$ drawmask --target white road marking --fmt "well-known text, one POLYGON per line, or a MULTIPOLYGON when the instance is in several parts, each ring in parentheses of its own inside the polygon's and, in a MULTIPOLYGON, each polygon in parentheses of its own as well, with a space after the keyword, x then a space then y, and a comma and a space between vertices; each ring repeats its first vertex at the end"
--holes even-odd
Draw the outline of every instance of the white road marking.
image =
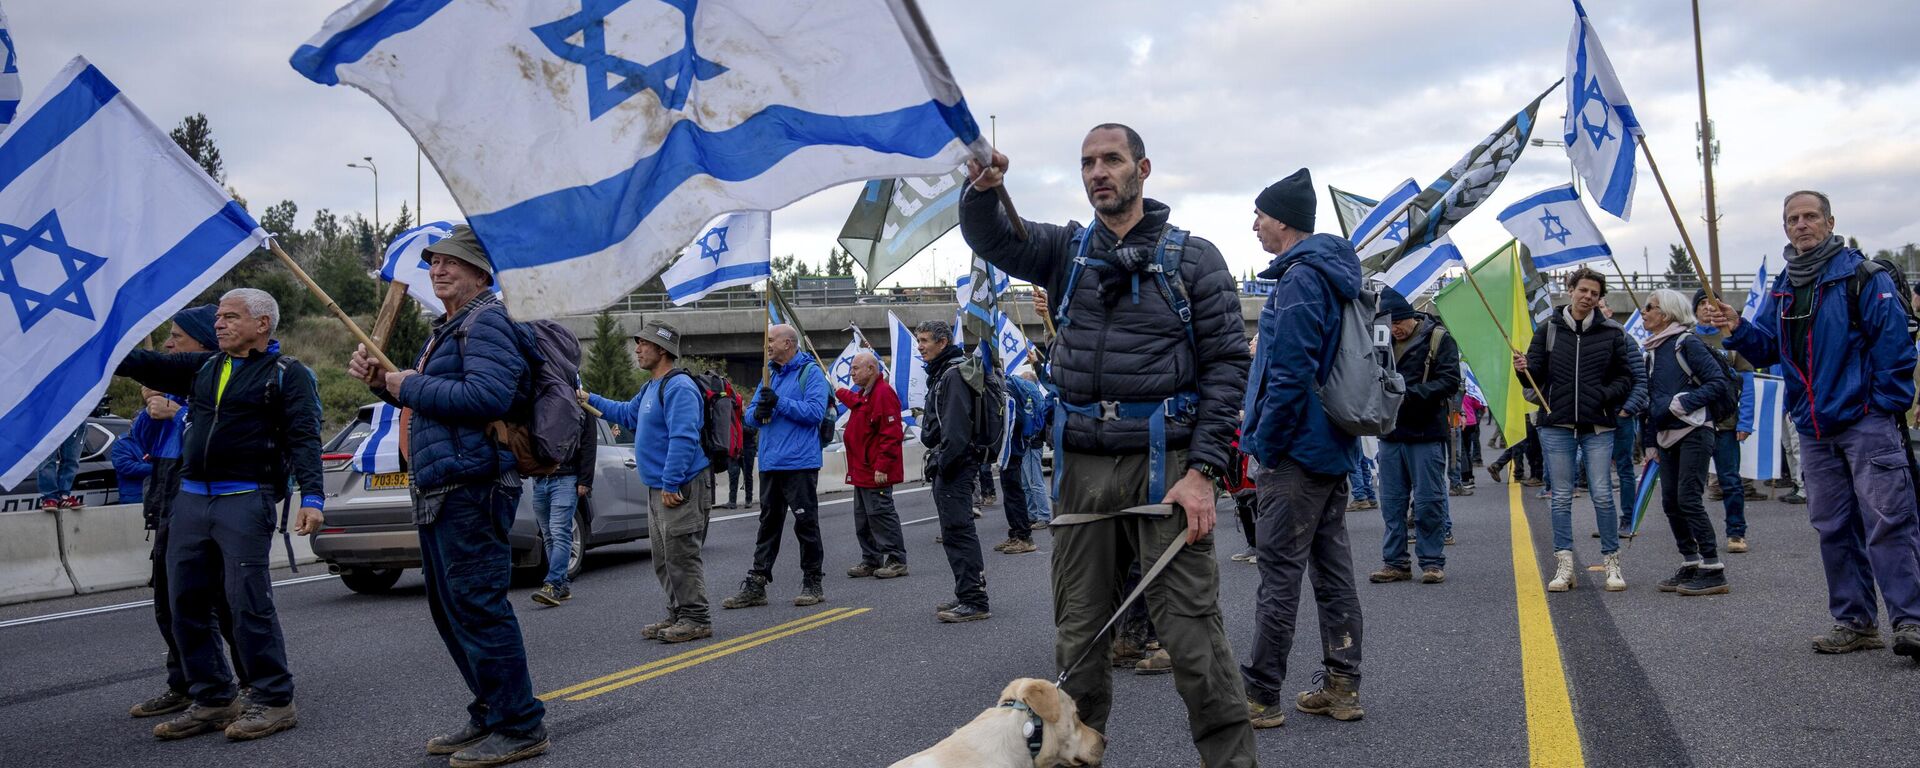
MULTIPOLYGON (((27 617, 0 622, 0 629, 101 614, 136 608, 147 607, 153 605, 153 600, 149 599, 125 603, 95 607, 39 616, 27 617)), ((330 573, 321 575, 302 577, 273 582, 274 587, 286 586, 338 578, 330 573)))
MULTIPOLYGON (((710 518, 710 523, 752 518, 758 518, 759 512, 749 512, 710 518)), ((930 490, 930 486, 919 487, 896 491, 895 496, 925 492, 930 490)), ((851 503, 854 499, 850 496, 846 498, 820 503, 820 507, 851 503)))

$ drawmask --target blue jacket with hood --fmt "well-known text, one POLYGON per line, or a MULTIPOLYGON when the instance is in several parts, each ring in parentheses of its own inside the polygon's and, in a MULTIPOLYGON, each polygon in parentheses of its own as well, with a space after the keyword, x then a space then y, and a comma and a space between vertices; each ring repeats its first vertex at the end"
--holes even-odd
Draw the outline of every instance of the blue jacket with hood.
POLYGON ((1314 234, 1276 258, 1258 277, 1278 281, 1260 313, 1257 351, 1246 392, 1241 450, 1266 467, 1276 467, 1284 457, 1317 474, 1345 474, 1352 470, 1356 439, 1329 422, 1316 390, 1327 374, 1339 342, 1341 305, 1358 297, 1362 282, 1360 263, 1349 241, 1326 234, 1314 234))
POLYGON ((768 376, 745 407, 744 426, 759 432, 758 455, 761 471, 818 470, 822 465, 822 447, 819 440, 819 424, 825 418, 830 389, 826 375, 810 353, 801 351, 786 363, 769 362, 768 376), (763 391, 770 385, 778 396, 771 421, 763 425, 755 417, 763 391))

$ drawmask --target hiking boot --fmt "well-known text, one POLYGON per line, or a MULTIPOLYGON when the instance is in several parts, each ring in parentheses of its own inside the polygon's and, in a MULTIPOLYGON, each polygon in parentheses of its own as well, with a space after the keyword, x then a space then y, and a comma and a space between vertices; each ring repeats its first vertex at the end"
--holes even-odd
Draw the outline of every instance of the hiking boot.
MULTIPOLYGON (((1130 638, 1120 637, 1113 641, 1110 647, 1112 664, 1115 668, 1133 667, 1146 658, 1146 653, 1139 643, 1130 638)), ((943 606, 943 611, 948 609, 943 606)))
POLYGON ((873 570, 873 576, 878 579, 889 579, 909 575, 908 566, 903 562, 890 558, 887 563, 873 570))
POLYGON ((563 602, 571 599, 571 593, 569 587, 546 584, 532 595, 532 601, 551 607, 557 607, 563 602))
POLYGON ((809 575, 804 577, 803 584, 800 594, 793 599, 793 605, 802 607, 819 604, 825 600, 821 577, 817 575, 809 575))
POLYGON ((1339 721, 1352 721, 1362 719, 1365 711, 1359 706, 1356 683, 1353 679, 1320 671, 1315 673, 1315 680, 1321 684, 1320 689, 1299 693, 1295 706, 1300 712, 1327 716, 1339 721))
POLYGON ((1904 624, 1896 627, 1893 634, 1893 651, 1898 655, 1911 657, 1920 662, 1920 624, 1904 624))
POLYGON ((1540 487, 1545 485, 1545 481, 1543 479, 1536 477, 1530 477, 1521 481, 1521 485, 1528 487, 1540 487))
POLYGON ((1677 585, 1677 593, 1683 596, 1697 596, 1719 594, 1727 594, 1730 590, 1724 567, 1713 568, 1701 567, 1692 579, 1677 585))
POLYGON ((489 736, 490 732, 481 726, 469 722, 456 731, 431 738, 426 744, 427 753, 433 755, 450 755, 477 744, 489 736))
POLYGON ((236 700, 225 705, 211 706, 194 703, 176 717, 157 724, 152 731, 155 737, 164 740, 181 739, 223 729, 234 721, 243 713, 244 708, 240 701, 236 700))
POLYGON ((239 718, 228 725, 223 731, 229 740, 242 741, 259 739, 297 726, 296 709, 292 701, 282 706, 270 706, 258 703, 249 703, 239 718))
POLYGON ((1501 474, 1505 466, 1504 462, 1497 462, 1484 468, 1495 483, 1506 484, 1501 474))
POLYGON ((1749 552, 1749 546, 1745 537, 1741 536, 1739 537, 1729 537, 1726 547, 1727 552, 1732 553, 1745 553, 1749 552))
POLYGON ((1279 727, 1284 725, 1287 714, 1279 704, 1269 705, 1260 704, 1249 697, 1247 704, 1250 724, 1256 729, 1261 729, 1279 727))
POLYGON ((1815 637, 1812 642, 1813 649, 1817 652, 1825 654, 1842 654, 1862 650, 1874 650, 1884 648, 1885 644, 1877 628, 1856 629, 1844 624, 1836 624, 1824 635, 1815 637))
POLYGON ((1555 550, 1556 567, 1555 574, 1546 587, 1548 592, 1565 592, 1577 587, 1577 577, 1572 550, 1555 550))
POLYGON ((1445 546, 1452 546, 1456 544, 1456 539, 1452 533, 1448 533, 1444 535, 1443 544, 1445 546))
POLYGON ((941 623, 956 623, 983 620, 991 617, 991 613, 986 608, 964 604, 960 604, 949 609, 937 612, 936 617, 941 623))
POLYGON ((1803 505, 1807 503, 1807 499, 1798 488, 1779 499, 1781 502, 1792 505, 1803 505))
POLYGON ((1173 668, 1169 653, 1163 649, 1154 651, 1134 665, 1135 675, 1156 675, 1170 673, 1173 668))
POLYGON ((1254 563, 1257 562, 1257 555, 1254 550, 1249 550, 1234 554, 1230 556, 1230 560, 1234 562, 1254 563))
POLYGON ((1031 521, 1030 526, 1033 530, 1045 530, 1051 527, 1050 519, 1039 519, 1031 521))
POLYGON ((876 567, 865 562, 861 562, 849 568, 846 573, 849 578, 861 578, 870 577, 875 575, 876 567))
POLYGON ((723 608, 734 609, 768 605, 765 587, 768 582, 763 576, 750 575, 744 579, 739 593, 722 601, 723 608))
POLYGON ((674 644, 712 637, 713 633, 710 624, 697 623, 687 619, 680 619, 670 626, 660 631, 657 637, 661 643, 674 644))
POLYGON ((1373 583, 1388 583, 1402 581, 1408 581, 1412 579, 1412 573, 1407 569, 1384 564, 1380 569, 1369 575, 1369 581, 1373 583))
POLYGON ((1605 583, 1604 590, 1610 592, 1618 592, 1627 590, 1627 583, 1624 577, 1619 553, 1604 555, 1605 583))
POLYGON ((997 505, 999 501, 997 494, 982 494, 980 504, 981 507, 989 507, 997 505))
POLYGON ((997 552, 1003 552, 1010 546, 1016 543, 1016 539, 1011 537, 993 546, 992 549, 997 552))
POLYGON ((1426 584, 1436 584, 1443 583, 1446 577, 1443 569, 1436 567, 1423 568, 1423 572, 1419 582, 1426 584))
POLYGON ((1030 540, 1013 539, 1002 551, 1006 554, 1012 555, 1017 554, 1031 553, 1037 551, 1038 547, 1030 540))
POLYGON ((1699 569, 1697 564, 1685 564, 1671 577, 1658 583, 1658 592, 1676 592, 1682 584, 1692 581, 1697 576, 1699 569))
POLYGON ((133 718, 143 718, 175 713, 188 708, 192 703, 191 699, 184 694, 171 690, 135 705, 128 711, 133 718))
POLYGON ((542 754, 547 750, 549 743, 546 730, 542 727, 530 734, 518 736, 497 733, 490 734, 478 743, 461 750, 452 755, 449 761, 450 768, 491 768, 542 754))
POLYGON ((658 640, 661 632, 667 628, 675 625, 675 619, 671 618, 643 626, 640 632, 642 638, 649 640, 658 640))

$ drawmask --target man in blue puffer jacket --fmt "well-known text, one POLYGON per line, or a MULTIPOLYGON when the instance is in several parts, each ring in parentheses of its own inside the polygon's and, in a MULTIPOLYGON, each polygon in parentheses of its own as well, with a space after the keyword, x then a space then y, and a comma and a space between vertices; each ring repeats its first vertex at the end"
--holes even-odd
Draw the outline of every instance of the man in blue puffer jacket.
POLYGON ((435 624, 473 696, 466 725, 427 741, 429 754, 452 754, 451 765, 497 765, 541 754, 548 748, 543 706, 533 695, 522 635, 508 599, 512 552, 505 534, 512 524, 522 487, 513 452, 488 434, 488 424, 529 411, 532 389, 528 361, 534 345, 529 331, 510 320, 498 297, 488 290, 494 268, 480 241, 466 225, 458 225, 448 237, 425 248, 435 295, 445 303, 448 314, 437 320, 415 370, 387 372, 361 347, 348 368, 385 402, 412 409, 408 454, 429 608, 435 624))
POLYGON ((1725 345, 1758 366, 1784 364, 1787 404, 1799 434, 1811 523, 1819 534, 1834 627, 1811 643, 1818 653, 1842 653, 1886 647, 1877 627, 1876 582, 1888 609, 1895 653, 1920 658, 1920 525, 1902 419, 1914 400, 1915 345, 1908 332, 1908 299, 1883 270, 1861 274, 1866 257, 1833 233, 1834 219, 1827 195, 1805 190, 1792 193, 1783 202, 1783 227, 1790 242, 1784 252, 1787 265, 1747 323, 1737 309, 1717 301, 1707 302, 1707 320, 1728 336, 1725 345))
POLYGON ((817 483, 823 456, 818 427, 826 416, 830 389, 826 374, 811 354, 799 350, 799 332, 791 325, 771 325, 766 331, 765 344, 769 363, 767 377, 755 392, 743 422, 746 428, 757 431, 761 480, 761 506, 754 561, 739 593, 721 602, 728 609, 767 605, 765 586, 770 583, 788 511, 793 512, 795 536, 801 547, 802 589, 793 602, 798 606, 814 605, 824 600, 822 579, 824 555, 818 518, 817 483))

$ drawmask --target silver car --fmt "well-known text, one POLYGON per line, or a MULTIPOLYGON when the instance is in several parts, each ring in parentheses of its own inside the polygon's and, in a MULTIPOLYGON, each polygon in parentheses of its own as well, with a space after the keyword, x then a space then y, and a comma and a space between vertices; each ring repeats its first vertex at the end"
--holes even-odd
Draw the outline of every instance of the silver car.
MULTIPOLYGON (((412 523, 408 472, 365 474, 355 466, 355 455, 372 431, 373 405, 361 407, 355 420, 324 446, 328 493, 324 527, 311 537, 312 550, 352 591, 378 594, 392 587, 406 569, 422 566, 417 529, 412 523)), ((586 549, 648 537, 647 489, 639 482, 630 435, 618 435, 604 422, 597 421, 594 493, 581 501, 574 519, 574 538, 568 566, 569 577, 579 574, 586 549)), ((526 480, 509 538, 518 583, 538 583, 548 569, 543 535, 533 516, 531 482, 526 480)))

